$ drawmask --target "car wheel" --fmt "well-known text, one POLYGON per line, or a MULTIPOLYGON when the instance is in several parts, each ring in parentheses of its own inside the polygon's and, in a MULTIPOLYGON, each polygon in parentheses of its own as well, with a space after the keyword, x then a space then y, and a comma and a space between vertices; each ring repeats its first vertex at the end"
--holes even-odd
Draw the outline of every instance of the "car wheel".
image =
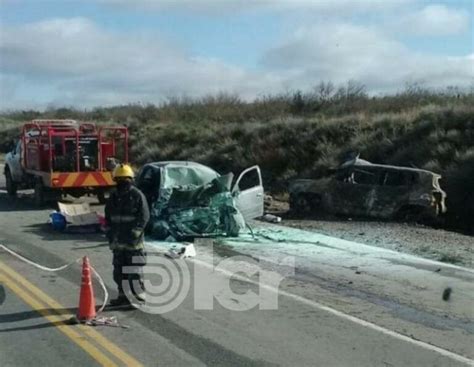
POLYGON ((437 220, 437 216, 430 213, 423 207, 406 207, 401 209, 397 217, 404 222, 409 223, 417 223, 427 225, 435 225, 437 220))
POLYGON ((44 193, 44 187, 42 182, 40 179, 36 181, 34 189, 34 202, 36 207, 41 207, 43 206, 45 202, 44 193))
POLYGON ((13 180, 11 174, 9 170, 7 169, 5 173, 6 185, 7 193, 12 196, 16 196, 17 192, 17 186, 13 180))
POLYGON ((292 206, 294 212, 299 215, 306 215, 310 214, 312 208, 311 203, 311 201, 309 195, 305 194, 300 194, 295 197, 294 202, 292 206))

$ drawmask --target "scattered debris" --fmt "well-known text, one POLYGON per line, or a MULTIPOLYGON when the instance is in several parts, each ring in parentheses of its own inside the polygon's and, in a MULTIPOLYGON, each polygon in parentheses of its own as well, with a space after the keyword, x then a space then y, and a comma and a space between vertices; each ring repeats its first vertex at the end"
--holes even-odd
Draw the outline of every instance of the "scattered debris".
POLYGON ((195 257, 196 255, 196 251, 194 245, 191 243, 187 243, 189 244, 186 244, 177 251, 176 247, 171 248, 165 255, 166 256, 173 259, 179 259, 191 257, 195 257))
POLYGON ((66 229, 67 225, 66 219, 64 215, 64 214, 61 213, 56 211, 54 211, 50 214, 49 218, 49 222, 54 230, 57 231, 63 231, 66 229))
POLYGON ((450 298, 452 292, 452 288, 450 287, 446 287, 448 288, 445 288, 442 295, 442 299, 445 301, 448 301, 450 298))
POLYGON ((130 327, 119 323, 116 316, 107 317, 103 316, 97 316, 97 317, 91 320, 86 322, 85 324, 91 326, 103 326, 120 327, 126 329, 130 327))
POLYGON ((280 223, 282 220, 282 218, 278 216, 270 214, 266 214, 262 216, 261 219, 267 222, 274 223, 280 223))
POLYGON ((58 202, 59 211, 51 212, 49 218, 49 222, 54 230, 61 231, 67 230, 69 232, 84 233, 99 231, 101 224, 101 217, 98 213, 91 210, 89 203, 75 204, 69 204, 58 202))
POLYGON ((97 212, 92 211, 90 207, 89 203, 73 204, 67 204, 58 202, 59 212, 64 215, 68 225, 75 225, 79 226, 99 224, 99 220, 97 212))
POLYGON ((109 316, 111 317, 103 316, 97 316, 93 319, 82 322, 76 317, 78 316, 74 316, 64 322, 69 325, 77 325, 82 324, 90 326, 105 326, 118 327, 126 329, 128 329, 131 327, 119 323, 116 316, 109 316))

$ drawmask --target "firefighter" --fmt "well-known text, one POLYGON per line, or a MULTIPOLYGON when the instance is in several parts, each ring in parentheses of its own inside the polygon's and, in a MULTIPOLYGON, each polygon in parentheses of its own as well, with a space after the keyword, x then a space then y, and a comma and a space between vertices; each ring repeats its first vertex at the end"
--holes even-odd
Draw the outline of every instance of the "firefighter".
POLYGON ((139 303, 145 301, 145 291, 143 279, 143 267, 146 263, 146 253, 144 247, 144 230, 149 218, 149 208, 145 197, 141 191, 133 185, 134 172, 128 164, 120 164, 113 170, 113 177, 117 187, 111 194, 105 206, 105 214, 107 226, 106 233, 110 247, 113 252, 113 277, 118 287, 118 297, 110 302, 111 306, 132 304, 128 297, 134 296, 139 303))

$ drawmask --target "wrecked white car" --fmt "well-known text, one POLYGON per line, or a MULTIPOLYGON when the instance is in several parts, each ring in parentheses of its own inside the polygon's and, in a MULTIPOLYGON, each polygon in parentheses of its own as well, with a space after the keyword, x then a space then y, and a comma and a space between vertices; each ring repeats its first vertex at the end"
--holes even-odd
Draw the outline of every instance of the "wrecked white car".
POLYGON ((297 179, 290 183, 289 191, 290 195, 290 209, 293 213, 303 215, 326 213, 387 219, 398 219, 410 221, 435 222, 438 216, 446 212, 446 194, 439 185, 440 175, 426 170, 411 168, 376 164, 360 159, 354 161, 342 164, 332 176, 316 180, 312 179, 297 179))
POLYGON ((197 237, 222 236, 237 236, 239 232, 245 225, 245 221, 262 216, 264 208, 263 188, 260 168, 256 165, 243 171, 234 182, 232 173, 221 175, 212 169, 199 163, 184 161, 151 162, 142 167, 136 179, 136 184, 146 197, 150 208, 151 218, 147 231, 151 237, 158 239, 179 240, 197 237))

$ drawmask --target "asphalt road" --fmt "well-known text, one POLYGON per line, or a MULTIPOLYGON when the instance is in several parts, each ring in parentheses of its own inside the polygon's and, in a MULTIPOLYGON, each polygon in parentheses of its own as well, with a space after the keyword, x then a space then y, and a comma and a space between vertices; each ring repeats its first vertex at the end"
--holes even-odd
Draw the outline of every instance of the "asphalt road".
MULTIPOLYGON (((234 241, 196 241, 197 258, 165 262, 163 254, 171 244, 150 242, 147 247, 151 263, 147 275, 154 293, 162 296, 151 299, 147 310, 105 311, 103 316, 116 316, 122 327, 93 327, 67 325, 66 321, 76 312, 81 276, 80 265, 74 265, 63 271, 54 273, 41 271, 0 250, 0 282, 6 293, 0 309, 0 366, 25 366, 38 363, 52 365, 114 365, 176 366, 205 365, 228 366, 455 366, 474 365, 474 274, 471 270, 301 231, 254 223, 255 238, 248 234, 234 241), (171 298, 173 292, 158 288, 167 283, 170 289, 188 289, 171 298), (168 278, 160 269, 164 266, 179 268, 168 278), (447 302, 441 298, 445 287, 452 287, 452 293, 447 302), (161 313, 169 304, 171 309, 161 313)), ((51 209, 35 210, 29 193, 13 199, 0 191, 0 243, 43 266, 55 267, 72 262, 86 254, 114 296, 110 250, 100 234, 56 233, 46 223, 51 209)), ((102 302, 102 290, 95 286, 97 304, 102 302)))
MULTIPOLYGON (((58 366, 63 364, 65 359, 69 361, 71 365, 92 365, 95 361, 85 353, 79 346, 64 342, 65 335, 60 332, 55 326, 55 322, 49 322, 36 312, 12 291, 7 286, 5 292, 7 301, 1 307, 0 321, 1 325, 0 332, 0 343, 1 347, 0 362, 1 366, 36 365, 38 361, 44 361, 51 365, 58 366), (26 335, 21 340, 14 335, 26 335)), ((1 282, 5 284, 4 278, 1 282)))

